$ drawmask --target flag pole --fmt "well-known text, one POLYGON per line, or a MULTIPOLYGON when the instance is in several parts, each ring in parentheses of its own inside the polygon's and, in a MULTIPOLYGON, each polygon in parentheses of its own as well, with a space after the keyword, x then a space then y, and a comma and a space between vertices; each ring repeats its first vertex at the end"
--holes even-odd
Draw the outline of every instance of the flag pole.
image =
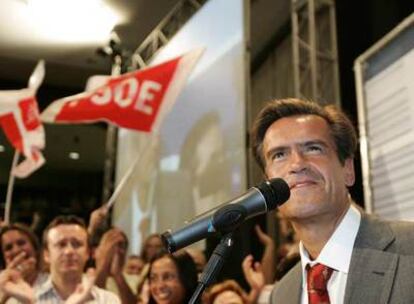
POLYGON ((11 204, 15 177, 13 173, 12 173, 17 164, 19 157, 20 153, 16 150, 15 151, 10 172, 7 190, 6 201, 5 205, 4 218, 5 224, 9 224, 10 222, 10 218, 11 204))
MULTIPOLYGON (((124 187, 128 182, 131 178, 134 172, 135 166, 139 163, 143 156, 144 145, 142 145, 140 151, 132 164, 128 169, 124 175, 122 177, 120 181, 117 185, 114 191, 109 199, 105 205, 106 209, 108 210, 114 205, 115 201, 119 196, 124 187)), ((148 146, 152 147, 154 142, 155 138, 158 138, 153 133, 150 138, 148 146)))
POLYGON ((132 174, 137 164, 141 158, 143 153, 139 153, 139 154, 134 161, 122 178, 116 187, 114 191, 105 205, 108 211, 113 205, 114 205, 115 201, 118 197, 125 184, 129 181, 132 176, 132 174))
MULTIPOLYGON (((114 186, 113 173, 115 165, 115 160, 117 152, 117 139, 118 129, 115 125, 109 124, 107 129, 106 140, 106 148, 104 168, 103 187, 102 196, 102 200, 105 201, 110 197, 110 193, 114 186)), ((114 51, 113 50, 114 54, 112 56, 112 68, 111 75, 112 77, 121 75, 122 63, 122 56, 114 51)))

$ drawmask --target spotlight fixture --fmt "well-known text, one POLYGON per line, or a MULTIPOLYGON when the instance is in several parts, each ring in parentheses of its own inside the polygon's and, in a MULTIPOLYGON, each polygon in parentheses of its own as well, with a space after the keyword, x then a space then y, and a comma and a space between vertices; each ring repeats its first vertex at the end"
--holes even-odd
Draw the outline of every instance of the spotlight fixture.
POLYGON ((108 45, 101 47, 100 47, 96 50, 97 54, 103 57, 114 57, 122 54, 121 43, 121 41, 117 33, 113 30, 112 30, 108 44, 108 45))
POLYGON ((78 160, 80 158, 80 154, 77 152, 70 152, 69 154, 69 158, 73 160, 78 160))

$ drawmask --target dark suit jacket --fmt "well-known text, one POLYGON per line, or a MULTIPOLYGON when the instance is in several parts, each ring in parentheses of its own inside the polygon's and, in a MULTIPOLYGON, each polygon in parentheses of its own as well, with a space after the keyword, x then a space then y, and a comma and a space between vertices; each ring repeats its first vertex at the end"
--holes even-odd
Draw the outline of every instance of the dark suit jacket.
MULTIPOLYGON (((414 223, 406 222, 386 222, 372 216, 362 214, 361 223, 353 249, 345 292, 344 304, 383 304, 388 303, 397 304, 414 303, 414 223)), ((276 283, 274 290, 272 291, 270 304, 299 304, 301 299, 302 285, 302 277, 300 261, 280 282, 276 283)))

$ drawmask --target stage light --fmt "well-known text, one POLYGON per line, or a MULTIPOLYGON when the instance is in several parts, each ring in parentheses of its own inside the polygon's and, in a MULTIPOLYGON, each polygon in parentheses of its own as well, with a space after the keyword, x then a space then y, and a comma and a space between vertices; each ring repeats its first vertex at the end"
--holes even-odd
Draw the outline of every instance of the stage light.
POLYGON ((5 151, 5 147, 2 145, 0 145, 0 153, 5 151))
POLYGON ((77 160, 80 159, 80 154, 77 152, 70 152, 69 154, 69 158, 73 160, 77 160))
POLYGON ((28 16, 37 34, 45 38, 52 40, 57 43, 69 43, 104 42, 108 40, 108 37, 114 26, 122 21, 120 16, 116 12, 112 10, 101 0, 28 0, 28 16))

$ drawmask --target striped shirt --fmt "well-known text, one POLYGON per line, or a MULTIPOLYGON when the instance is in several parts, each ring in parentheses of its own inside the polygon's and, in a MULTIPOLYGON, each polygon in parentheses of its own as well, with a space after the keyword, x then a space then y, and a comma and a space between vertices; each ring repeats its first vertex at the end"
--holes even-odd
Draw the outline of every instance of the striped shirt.
MULTIPOLYGON (((64 304, 65 300, 62 299, 57 291, 54 287, 50 278, 46 282, 35 291, 36 297, 36 304, 64 304)), ((121 302, 117 295, 113 293, 103 289, 96 287, 98 286, 93 286, 91 292, 92 300, 85 302, 88 304, 121 304, 121 302)))

